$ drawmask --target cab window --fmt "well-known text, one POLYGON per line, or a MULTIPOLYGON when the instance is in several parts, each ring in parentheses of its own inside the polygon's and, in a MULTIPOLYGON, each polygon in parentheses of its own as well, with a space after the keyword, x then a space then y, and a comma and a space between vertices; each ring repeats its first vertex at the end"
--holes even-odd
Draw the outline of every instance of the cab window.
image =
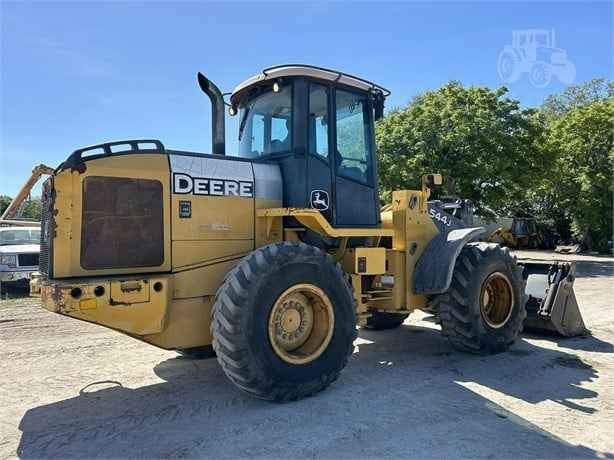
POLYGON ((239 121, 239 157, 256 158, 271 154, 289 152, 292 148, 292 121, 291 117, 292 107, 292 85, 287 85, 278 92, 268 91, 249 100, 240 106, 239 121))
POLYGON ((5 245, 39 244, 40 240, 40 230, 36 229, 22 228, 15 229, 12 228, 8 229, 0 229, 0 246, 5 245))
POLYGON ((368 184, 371 170, 371 139, 370 118, 366 96, 336 89, 336 159, 336 170, 339 175, 368 184))
POLYGON ((309 152, 314 155, 323 159, 328 160, 328 87, 317 84, 310 84, 309 95, 309 117, 308 121, 309 137, 309 152))

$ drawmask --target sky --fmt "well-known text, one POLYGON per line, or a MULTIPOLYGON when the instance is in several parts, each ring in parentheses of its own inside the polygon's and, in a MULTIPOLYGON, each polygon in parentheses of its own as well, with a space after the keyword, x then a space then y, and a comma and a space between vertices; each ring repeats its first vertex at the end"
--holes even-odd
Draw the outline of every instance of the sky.
MULTIPOLYGON (((136 138, 158 138, 171 149, 211 152, 210 104, 197 87, 196 74, 200 70, 225 91, 231 91, 237 84, 272 64, 305 63, 328 67, 365 77, 392 90, 386 107, 405 106, 413 96, 456 79, 467 85, 508 86, 511 95, 527 107, 540 105, 547 95, 562 91, 567 85, 555 78, 545 88, 536 87, 524 73, 514 82, 504 83, 497 70, 498 57, 506 45, 512 45, 512 31, 535 29, 554 30, 556 46, 565 50, 576 70, 573 82, 578 83, 597 77, 613 77, 613 2, 582 3, 562 2, 479 2, 475 3, 413 2, 378 3, 358 2, 255 2, 100 2, 34 3, 0 1, 0 107, 0 194, 14 195, 38 163, 56 166, 75 149, 105 141, 136 138)), ((237 117, 227 119, 227 152, 236 151, 237 117)))

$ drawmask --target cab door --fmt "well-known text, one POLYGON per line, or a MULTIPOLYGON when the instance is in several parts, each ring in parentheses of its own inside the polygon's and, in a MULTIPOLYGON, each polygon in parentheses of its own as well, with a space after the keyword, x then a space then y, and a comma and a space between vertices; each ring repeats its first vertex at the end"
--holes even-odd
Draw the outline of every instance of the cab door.
POLYGON ((309 207, 318 209, 330 223, 334 225, 334 217, 332 196, 334 192, 332 167, 329 153, 331 141, 330 129, 330 122, 331 86, 310 82, 308 86, 307 149, 307 167, 308 177, 307 198, 309 207))
POLYGON ((333 107, 335 131, 331 148, 333 161, 335 213, 335 227, 366 227, 379 225, 379 200, 377 190, 373 120, 373 109, 367 93, 357 92, 336 88, 333 107))

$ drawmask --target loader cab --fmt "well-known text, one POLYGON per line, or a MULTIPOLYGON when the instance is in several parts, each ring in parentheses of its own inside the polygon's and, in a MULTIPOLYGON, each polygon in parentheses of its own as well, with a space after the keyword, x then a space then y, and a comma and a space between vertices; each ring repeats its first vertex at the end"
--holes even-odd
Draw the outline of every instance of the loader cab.
POLYGON ((374 121, 383 114, 383 105, 387 90, 365 80, 335 71, 317 67, 297 65, 270 68, 240 84, 232 94, 230 111, 238 116, 239 123, 238 144, 238 156, 257 162, 275 163, 280 166, 283 183, 283 205, 287 207, 303 207, 319 209, 334 227, 373 227, 379 225, 379 206, 374 131, 374 121))

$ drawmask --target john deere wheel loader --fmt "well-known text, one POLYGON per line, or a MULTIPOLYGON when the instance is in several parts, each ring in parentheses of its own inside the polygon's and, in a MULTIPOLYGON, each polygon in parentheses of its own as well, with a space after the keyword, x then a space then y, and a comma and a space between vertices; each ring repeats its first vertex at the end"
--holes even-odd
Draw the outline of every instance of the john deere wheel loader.
POLYGON ((42 296, 44 307, 54 312, 109 327, 155 346, 197 356, 215 355, 229 379, 240 388, 260 398, 282 401, 309 396, 334 382, 352 354, 357 325, 378 329, 399 326, 412 310, 425 309, 439 316, 444 336, 458 349, 478 353, 504 352, 519 336, 529 304, 535 326, 576 334, 584 329, 572 292, 573 267, 564 264, 554 267, 518 263, 508 250, 495 244, 472 242, 483 230, 465 227, 460 220, 427 203, 431 188, 443 181, 438 173, 424 177, 422 189, 394 191, 391 204, 379 209, 373 122, 382 116, 388 90, 374 83, 342 72, 305 65, 289 65, 270 68, 240 84, 230 96, 229 113, 239 117, 238 153, 226 156, 224 102, 221 91, 200 73, 198 79, 201 88, 212 100, 213 153, 206 154, 166 149, 159 140, 133 140, 103 143, 74 151, 45 184, 40 269, 45 275, 42 296), (541 294, 525 295, 526 277, 542 281, 541 294))

